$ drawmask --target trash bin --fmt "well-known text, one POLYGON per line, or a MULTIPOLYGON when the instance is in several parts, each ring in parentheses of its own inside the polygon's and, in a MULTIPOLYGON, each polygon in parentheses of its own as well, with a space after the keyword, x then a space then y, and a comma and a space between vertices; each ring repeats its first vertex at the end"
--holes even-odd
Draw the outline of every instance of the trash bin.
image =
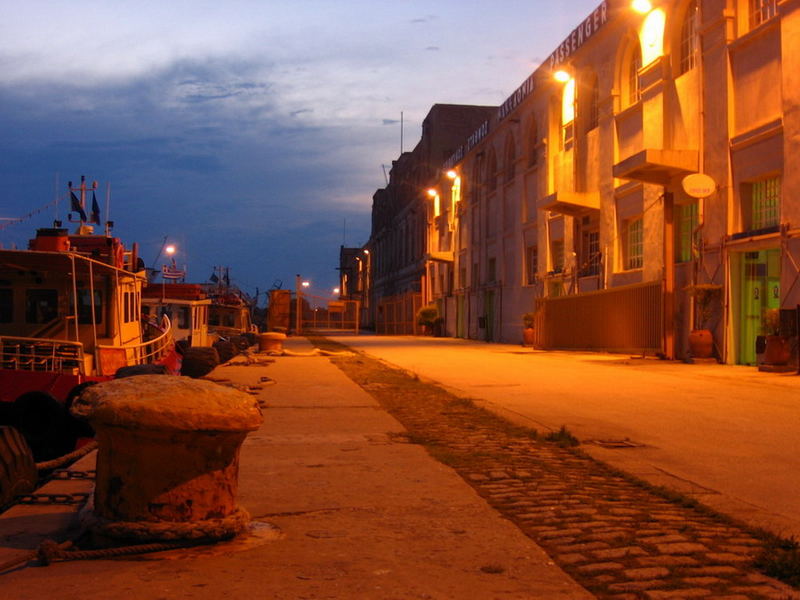
POLYGON ((268 353, 272 352, 277 353, 281 353, 283 350, 283 343, 287 336, 283 333, 277 332, 267 332, 265 333, 261 333, 259 337, 259 351, 268 353))

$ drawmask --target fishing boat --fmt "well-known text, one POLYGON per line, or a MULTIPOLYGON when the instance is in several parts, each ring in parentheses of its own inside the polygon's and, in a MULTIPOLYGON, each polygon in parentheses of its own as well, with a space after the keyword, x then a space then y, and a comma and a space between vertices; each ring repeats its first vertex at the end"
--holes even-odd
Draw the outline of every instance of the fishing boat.
POLYGON ((94 193, 97 183, 89 185, 82 176, 80 186, 68 185, 72 206, 69 221, 77 225, 73 234, 57 220, 51 228, 39 228, 26 250, 0 249, 0 424, 11 425, 23 434, 37 460, 45 460, 71 451, 83 429, 70 415, 68 409, 72 401, 88 384, 113 378, 122 368, 143 365, 160 365, 159 371, 177 372, 180 367, 180 357, 175 350, 171 320, 165 315, 154 321, 141 319, 142 290, 146 283, 146 273, 135 243, 129 250, 110 232, 114 224, 107 221, 104 234, 95 234, 92 223, 99 224, 99 211, 94 193), (91 219, 86 214, 88 192, 92 194, 91 219))

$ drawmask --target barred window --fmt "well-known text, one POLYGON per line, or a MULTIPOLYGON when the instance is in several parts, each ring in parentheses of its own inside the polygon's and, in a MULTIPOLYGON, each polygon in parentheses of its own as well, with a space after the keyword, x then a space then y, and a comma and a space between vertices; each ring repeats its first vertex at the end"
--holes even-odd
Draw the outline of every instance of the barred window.
POLYGON ((677 206, 677 225, 676 229, 675 258, 676 262, 687 262, 692 260, 693 243, 697 234, 695 232, 699 223, 699 216, 698 203, 697 201, 677 206))
POLYGON ((780 176, 753 182, 751 190, 752 229, 760 229, 778 225, 780 221, 780 207, 781 185, 780 176))
POLYGON ((599 123, 599 87, 597 78, 595 77, 592 82, 589 94, 589 102, 587 120, 587 132, 597 127, 599 123))
POLYGON ((750 27, 755 28, 777 14, 777 0, 750 0, 750 27))
POLYGON ((626 221, 625 232, 625 252, 624 261, 626 269, 638 269, 643 267, 643 250, 644 246, 643 239, 643 221, 642 216, 626 221))
POLYGON ((641 47, 637 41, 632 50, 629 66, 628 81, 628 105, 636 104, 641 98, 641 93, 639 79, 639 72, 642 66, 641 47))
POLYGON ((698 47, 698 37, 697 33, 698 25, 698 5, 696 0, 692 0, 687 9, 684 18, 681 30, 680 45, 680 75, 695 67, 698 47))
POLYGON ((538 253, 538 249, 536 245, 531 245, 526 248, 526 283, 530 285, 535 283, 537 279, 538 253))

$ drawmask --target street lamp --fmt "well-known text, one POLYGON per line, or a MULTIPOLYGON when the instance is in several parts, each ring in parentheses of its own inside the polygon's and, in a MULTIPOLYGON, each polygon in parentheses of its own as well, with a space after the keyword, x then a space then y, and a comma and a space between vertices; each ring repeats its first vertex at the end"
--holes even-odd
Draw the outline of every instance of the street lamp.
POLYGON ((652 4, 650 0, 633 0, 631 6, 633 10, 641 14, 645 14, 649 13, 652 9, 652 4))

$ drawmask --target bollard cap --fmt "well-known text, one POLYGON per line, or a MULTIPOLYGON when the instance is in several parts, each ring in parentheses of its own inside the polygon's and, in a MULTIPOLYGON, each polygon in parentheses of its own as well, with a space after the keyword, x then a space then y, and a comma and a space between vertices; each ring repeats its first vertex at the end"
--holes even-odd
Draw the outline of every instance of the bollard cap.
POLYGON ((253 396, 229 387, 222 386, 209 381, 164 375, 142 375, 103 382, 85 389, 72 405, 71 411, 75 416, 86 418, 92 423, 129 428, 168 431, 216 431, 220 432, 251 431, 258 429, 263 421, 261 410, 253 396))
POLYGON ((285 333, 277 332, 271 332, 261 333, 260 336, 261 339, 278 340, 284 340, 288 337, 285 333))

